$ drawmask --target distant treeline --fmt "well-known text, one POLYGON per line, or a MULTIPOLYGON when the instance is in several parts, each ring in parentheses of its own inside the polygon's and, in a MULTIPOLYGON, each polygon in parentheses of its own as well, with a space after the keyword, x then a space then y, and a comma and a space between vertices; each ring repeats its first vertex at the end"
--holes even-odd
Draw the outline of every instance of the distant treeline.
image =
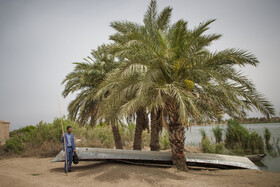
POLYGON ((267 118, 263 117, 259 118, 255 117, 250 118, 238 119, 241 123, 245 124, 256 123, 275 123, 280 122, 280 117, 275 117, 267 118))
MULTIPOLYGON (((260 118, 256 117, 251 117, 253 118, 236 118, 236 120, 243 124, 247 124, 262 123, 280 123, 280 117, 273 117, 269 118, 261 117, 260 118)), ((210 125, 227 124, 227 120, 221 120, 223 119, 218 120, 214 120, 208 119, 207 120, 195 121, 190 121, 191 125, 198 126, 210 125)))

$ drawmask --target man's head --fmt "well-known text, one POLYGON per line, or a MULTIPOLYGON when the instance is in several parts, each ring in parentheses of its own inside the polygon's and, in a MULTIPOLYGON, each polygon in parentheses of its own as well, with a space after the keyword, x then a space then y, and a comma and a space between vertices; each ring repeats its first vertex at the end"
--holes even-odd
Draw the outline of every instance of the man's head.
POLYGON ((67 132, 70 134, 72 131, 72 127, 71 126, 67 126, 67 132))

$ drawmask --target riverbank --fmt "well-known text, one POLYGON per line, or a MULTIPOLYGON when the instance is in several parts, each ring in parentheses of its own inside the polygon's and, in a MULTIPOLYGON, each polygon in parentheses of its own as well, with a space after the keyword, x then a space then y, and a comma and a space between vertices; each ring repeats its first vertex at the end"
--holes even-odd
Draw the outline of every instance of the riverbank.
MULTIPOLYGON (((260 136, 264 137, 264 132, 266 127, 271 133, 271 140, 270 142, 272 146, 273 144, 273 150, 268 151, 266 149, 265 152, 267 155, 263 160, 262 158, 261 162, 257 163, 261 170, 267 171, 280 172, 280 152, 279 145, 280 147, 279 141, 277 144, 277 139, 280 138, 280 124, 274 123, 266 123, 262 124, 243 124, 242 126, 249 130, 251 132, 255 132, 259 134, 260 136)), ((188 146, 199 146, 201 141, 201 135, 200 130, 203 128, 212 142, 215 142, 215 138, 212 131, 213 126, 195 126, 186 132, 186 138, 185 145, 188 146)), ((222 139, 224 141, 226 137, 225 136, 225 131, 227 127, 228 126, 219 126, 224 129, 223 130, 223 134, 222 139)))
POLYGON ((13 158, 0 160, 0 177, 1 179, 0 186, 76 186, 74 187, 91 185, 92 186, 278 186, 280 183, 280 173, 266 172, 254 170, 216 170, 212 171, 204 170, 192 170, 188 173, 180 172, 173 168, 166 168, 152 167, 119 163, 93 162, 81 162, 77 165, 73 165, 73 171, 66 176, 63 172, 63 163, 52 163, 50 162, 52 158, 13 158))

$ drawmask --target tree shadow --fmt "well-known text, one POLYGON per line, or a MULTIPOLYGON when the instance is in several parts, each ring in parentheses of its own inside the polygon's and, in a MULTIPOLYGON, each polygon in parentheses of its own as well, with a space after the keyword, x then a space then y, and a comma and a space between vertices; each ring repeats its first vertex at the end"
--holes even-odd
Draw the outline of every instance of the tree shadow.
MULTIPOLYGON (((100 162, 88 163, 81 163, 84 165, 75 165, 72 167, 73 172, 71 173, 75 174, 75 177, 85 177, 94 176, 94 179, 101 182, 115 182, 119 180, 126 180, 132 178, 136 179, 140 181, 145 181, 152 184, 165 179, 184 180, 188 178, 184 176, 180 176, 175 173, 170 172, 162 168, 162 166, 146 165, 127 163, 116 161, 98 161, 100 162)), ((63 167, 55 168, 51 169, 51 172, 64 172, 63 167)))
MULTIPOLYGON (((99 171, 97 170, 101 170, 99 168, 105 165, 109 164, 109 162, 103 161, 98 161, 94 162, 86 162, 88 163, 83 162, 82 164, 76 164, 78 165, 72 164, 72 168, 73 172, 81 172, 91 170, 94 172, 99 171)), ((64 167, 61 167, 57 168, 53 168, 49 171, 53 172, 57 172, 59 173, 64 172, 64 167)))

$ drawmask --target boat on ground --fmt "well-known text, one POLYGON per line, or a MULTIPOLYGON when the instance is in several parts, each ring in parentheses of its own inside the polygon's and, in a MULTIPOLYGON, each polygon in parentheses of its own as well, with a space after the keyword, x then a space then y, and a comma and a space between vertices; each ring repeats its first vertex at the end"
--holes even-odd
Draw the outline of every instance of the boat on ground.
MULTIPOLYGON (((163 164, 167 164, 172 165, 172 156, 171 152, 151 151, 128 150, 116 149, 95 148, 85 147, 79 147, 76 151, 80 161, 100 161, 105 160, 126 161, 138 163, 163 164)), ((228 169, 234 169, 232 168, 241 169, 254 169, 259 170, 259 168, 250 160, 246 157, 225 155, 218 154, 198 153, 185 153, 186 159, 188 166, 195 166, 212 167, 228 169)), ((64 155, 64 151, 61 151, 51 162, 64 162, 65 160, 64 155)))
POLYGON ((246 157, 253 162, 257 162, 262 160, 266 155, 267 154, 258 154, 256 155, 248 155, 244 156, 246 157))

